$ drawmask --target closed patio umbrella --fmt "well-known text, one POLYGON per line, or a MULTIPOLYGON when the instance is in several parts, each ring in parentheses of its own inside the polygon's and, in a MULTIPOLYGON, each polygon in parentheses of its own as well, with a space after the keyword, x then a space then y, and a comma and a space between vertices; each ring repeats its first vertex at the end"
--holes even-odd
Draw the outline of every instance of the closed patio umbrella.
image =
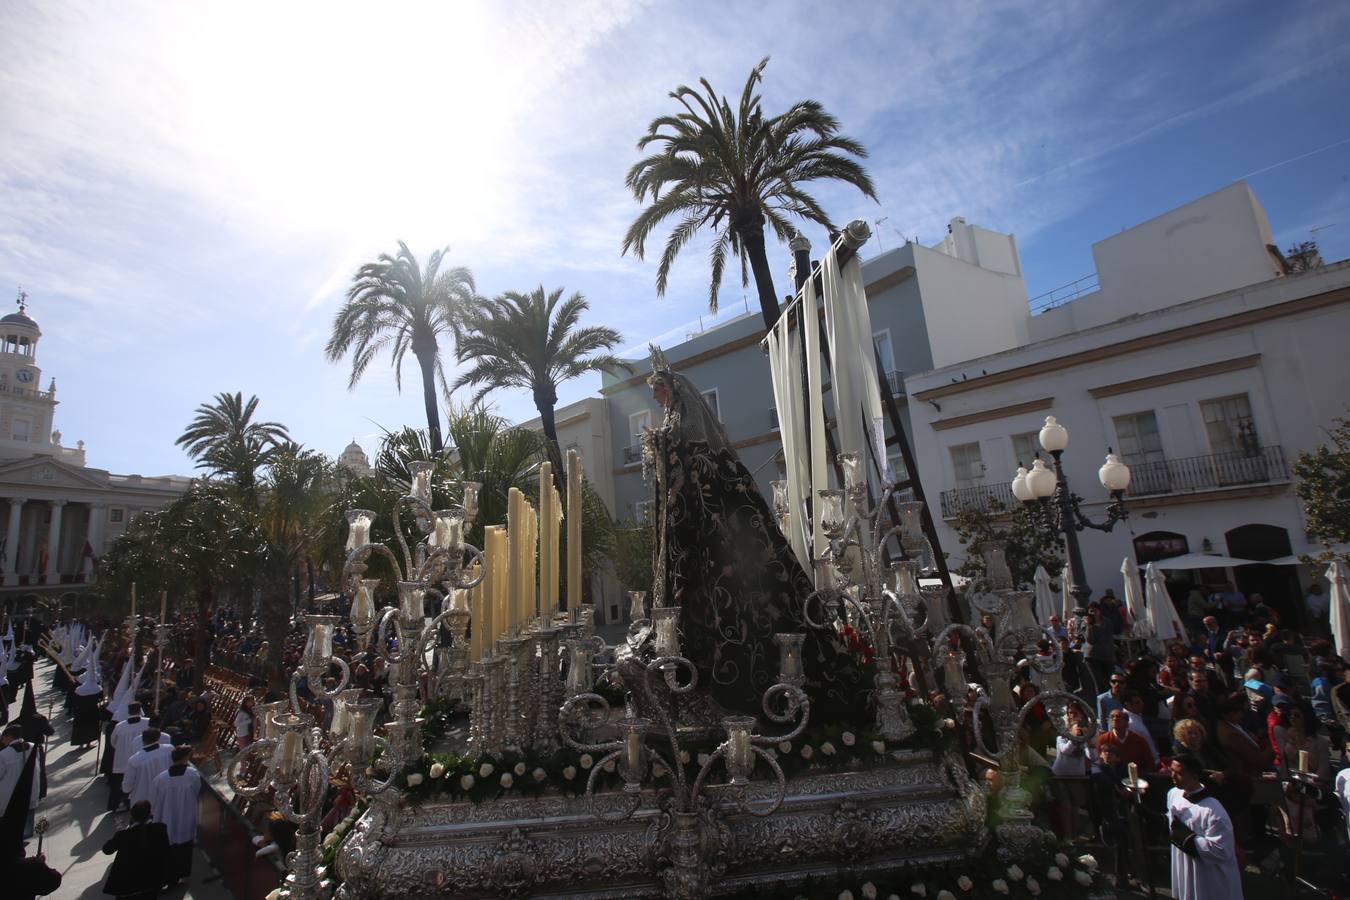
POLYGON ((1034 574, 1033 581, 1034 585, 1036 617, 1042 626, 1048 626, 1050 618, 1056 612, 1050 576, 1043 566, 1038 566, 1034 574))
POLYGON ((1168 642, 1178 639, 1186 642, 1186 635, 1168 591, 1163 573, 1156 563, 1151 563, 1147 566, 1145 580, 1147 609, 1149 622, 1153 635, 1150 645, 1157 652, 1163 652, 1168 642))
POLYGON ((1067 624, 1074 616, 1074 612, 1077 602, 1072 592, 1073 584, 1070 567, 1066 564, 1063 569, 1061 575, 1062 609, 1062 621, 1067 624))
POLYGON ((1333 639, 1337 654, 1343 658, 1350 652, 1350 574, 1344 560, 1336 559, 1327 569, 1326 576, 1330 584, 1330 620, 1333 639))
POLYGON ((1122 563, 1121 571, 1123 576, 1125 601, 1132 625, 1134 638, 1147 639, 1151 633, 1149 625, 1143 589, 1139 579, 1137 568, 1127 556, 1122 563))

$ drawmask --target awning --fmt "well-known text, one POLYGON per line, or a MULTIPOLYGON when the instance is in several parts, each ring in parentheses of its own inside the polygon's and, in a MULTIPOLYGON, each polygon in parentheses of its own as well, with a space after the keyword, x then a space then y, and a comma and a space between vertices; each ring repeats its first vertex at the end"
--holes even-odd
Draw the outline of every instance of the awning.
POLYGON ((1225 556, 1199 553, 1191 553, 1165 559, 1155 560, 1154 564, 1160 569, 1169 570, 1188 570, 1218 568, 1227 568, 1255 564, 1259 561, 1225 556))

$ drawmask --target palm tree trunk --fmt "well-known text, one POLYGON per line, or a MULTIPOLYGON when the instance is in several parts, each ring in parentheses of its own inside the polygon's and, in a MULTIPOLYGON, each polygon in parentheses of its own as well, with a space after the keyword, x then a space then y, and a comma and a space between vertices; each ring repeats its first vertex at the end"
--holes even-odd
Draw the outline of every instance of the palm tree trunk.
POLYGON ((443 449, 434 374, 435 368, 435 350, 413 349, 421 370, 424 395, 424 401, 431 446, 434 453, 439 454, 443 449))
POLYGON ((763 216, 757 216, 757 221, 745 221, 735 227, 743 248, 749 259, 759 298, 762 316, 766 329, 771 329, 780 317, 779 301, 774 288, 772 276, 766 253, 763 216))
POLYGON ((208 643, 210 618, 214 610, 214 591, 210 585, 200 585, 197 590, 197 607, 196 640, 193 680, 193 689, 197 692, 201 691, 204 680, 205 671, 210 664, 210 648, 208 643))
POLYGON ((554 482, 561 494, 566 492, 562 453, 556 429, 555 403, 556 396, 551 401, 547 395, 535 390, 534 399, 541 421, 541 426, 546 438, 546 451, 553 466, 554 482))

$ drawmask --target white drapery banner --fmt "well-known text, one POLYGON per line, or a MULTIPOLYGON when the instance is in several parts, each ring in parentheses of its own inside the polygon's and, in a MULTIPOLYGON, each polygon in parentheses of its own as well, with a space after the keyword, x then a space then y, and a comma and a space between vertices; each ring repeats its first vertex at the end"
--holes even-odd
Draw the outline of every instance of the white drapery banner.
POLYGON ((894 480, 886 450, 881 398, 869 310, 862 280, 860 260, 855 256, 840 270, 835 253, 826 254, 822 264, 822 278, 826 324, 832 363, 831 388, 836 414, 838 451, 858 454, 860 459, 867 463, 866 442, 871 441, 878 467, 887 482, 894 480))
POLYGON ((788 317, 784 316, 767 336, 775 401, 784 454, 789 514, 787 538, 798 561, 809 574, 812 570, 808 541, 805 529, 806 492, 810 487, 810 465, 803 446, 805 413, 802 407, 801 387, 802 369, 800 346, 786 326, 788 317))

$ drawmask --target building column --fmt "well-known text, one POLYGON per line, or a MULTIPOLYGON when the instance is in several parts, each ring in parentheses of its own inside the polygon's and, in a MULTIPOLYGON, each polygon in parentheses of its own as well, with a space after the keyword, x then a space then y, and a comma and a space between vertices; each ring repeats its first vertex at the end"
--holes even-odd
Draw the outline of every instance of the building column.
POLYGON ((48 560, 43 579, 44 584, 60 584, 59 560, 62 514, 63 508, 67 501, 63 500, 51 500, 51 518, 47 542, 48 560))
POLYGON ((10 506, 5 549, 4 572, 3 583, 7 585, 17 584, 17 573, 20 527, 23 506, 28 500, 24 497, 11 497, 9 500, 10 506))
MULTIPOLYGON (((88 503, 89 511, 86 540, 96 560, 101 556, 104 526, 106 514, 106 503, 88 503)), ((81 555, 79 569, 83 573, 84 565, 83 547, 81 547, 81 555)), ((92 571, 89 576, 89 581, 95 580, 92 571)))

